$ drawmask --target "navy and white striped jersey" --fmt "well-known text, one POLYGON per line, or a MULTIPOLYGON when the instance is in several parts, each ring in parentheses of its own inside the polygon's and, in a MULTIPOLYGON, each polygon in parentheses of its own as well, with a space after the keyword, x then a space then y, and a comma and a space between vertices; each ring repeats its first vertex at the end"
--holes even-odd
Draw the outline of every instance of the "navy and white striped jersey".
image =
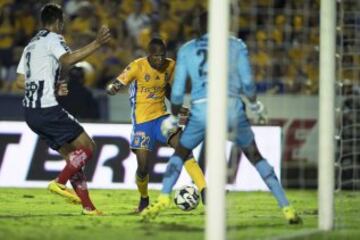
POLYGON ((24 107, 31 108, 45 108, 58 105, 55 94, 55 86, 59 80, 60 68, 59 58, 64 54, 70 51, 69 47, 66 44, 64 39, 61 35, 45 30, 40 30, 24 49, 21 59, 17 68, 17 73, 25 75, 25 95, 23 101, 24 107))

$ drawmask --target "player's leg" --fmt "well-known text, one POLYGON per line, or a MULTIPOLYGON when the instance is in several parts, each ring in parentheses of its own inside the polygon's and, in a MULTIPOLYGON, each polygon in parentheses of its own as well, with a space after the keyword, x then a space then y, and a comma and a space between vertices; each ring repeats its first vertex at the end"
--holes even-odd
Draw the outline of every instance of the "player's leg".
POLYGON ((69 179, 83 167, 84 167, 86 163, 90 160, 95 149, 95 144, 93 140, 89 137, 87 133, 83 131, 83 132, 78 135, 75 139, 68 143, 63 145, 58 151, 68 160, 66 165, 64 169, 60 173, 57 179, 57 182, 65 185, 69 179))
POLYGON ((50 182, 48 188, 51 192, 55 193, 73 202, 80 202, 79 198, 65 186, 66 182, 90 159, 94 146, 93 142, 84 131, 76 119, 59 106, 58 106, 48 108, 39 110, 35 112, 31 110, 26 110, 25 117, 27 123, 31 129, 42 137, 47 143, 49 147, 59 152, 67 162, 65 167, 60 173, 58 178, 50 182))
MULTIPOLYGON (((192 154, 192 152, 190 152, 189 156, 185 158, 184 166, 187 172, 200 192, 202 196, 202 201, 204 205, 205 203, 205 194, 206 182, 204 174, 202 170, 192 154)), ((183 131, 179 131, 174 134, 174 135, 170 137, 169 142, 168 140, 169 145, 175 149, 179 144, 180 136, 182 132, 183 131)))
POLYGON ((251 162, 253 164, 264 181, 276 199, 280 208, 282 209, 285 217, 289 222, 291 224, 296 224, 301 222, 301 218, 298 215, 293 207, 289 203, 284 190, 279 181, 275 173, 273 168, 266 159, 262 157, 254 141, 252 141, 250 145, 242 148, 243 151, 246 156, 251 162))
POLYGON ((163 177, 161 193, 158 198, 157 201, 147 208, 142 211, 141 216, 144 221, 147 221, 154 218, 163 210, 169 207, 170 203, 170 195, 177 180, 179 178, 184 161, 192 150, 184 148, 181 144, 176 147, 175 152, 172 156, 167 164, 167 167, 163 177))
MULTIPOLYGON (((205 191, 206 183, 205 178, 203 172, 194 157, 192 153, 191 151, 188 157, 184 157, 185 161, 184 162, 184 166, 187 172, 193 181, 203 197, 202 196, 202 201, 204 205, 205 203, 205 191)), ((157 128, 159 129, 157 132, 157 140, 162 143, 168 143, 172 148, 176 149, 176 148, 179 144, 180 137, 182 133, 182 132, 181 128, 172 133, 171 132, 169 136, 167 136, 167 140, 161 133, 160 127, 162 121, 158 124, 157 128)))
POLYGON ((194 112, 190 118, 189 122, 185 129, 180 138, 180 142, 176 148, 174 153, 171 157, 167 164, 167 167, 165 172, 163 178, 161 193, 156 203, 153 204, 149 207, 144 210, 141 215, 143 220, 146 221, 156 217, 160 212, 169 206, 170 202, 170 195, 176 182, 179 177, 184 163, 184 159, 188 157, 192 150, 194 148, 204 139, 205 127, 205 112, 201 109, 197 109, 199 110, 194 112))
POLYGON ((247 120, 245 116, 239 118, 236 142, 241 149, 252 164, 256 169, 276 199, 286 218, 290 223, 297 223, 301 222, 301 221, 293 207, 291 207, 287 198, 285 192, 278 179, 276 175, 272 166, 268 162, 260 153, 258 149, 254 139, 254 135, 247 120))
MULTIPOLYGON (((71 203, 77 204, 81 204, 81 200, 76 194, 76 192, 74 192, 66 187, 66 182, 64 183, 60 183, 58 182, 58 178, 56 178, 56 179, 50 182, 48 186, 49 191, 53 193, 57 194, 63 197, 68 201, 71 203)), ((71 152, 71 147, 67 144, 65 144, 62 148, 58 149, 58 151, 62 157, 66 160, 66 163, 70 162, 69 161, 68 156, 68 152, 71 152), (65 149, 69 149, 67 150, 65 152, 65 149)))
MULTIPOLYGON (((25 110, 25 119, 29 127, 46 141, 49 147, 59 152, 66 161, 66 165, 57 178, 49 183, 48 188, 50 191, 59 195, 72 202, 79 203, 84 203, 83 199, 80 200, 78 196, 68 189, 65 184, 73 176, 80 170, 91 157, 94 150, 95 145, 91 138, 85 133, 82 127, 76 119, 59 106, 52 107, 34 111, 30 109, 25 110)), ((90 202, 87 206, 92 210, 93 205, 90 202)))
POLYGON ((134 124, 132 133, 130 147, 135 152, 137 159, 137 167, 136 174, 135 178, 137 187, 140 194, 140 198, 138 206, 134 212, 140 212, 149 205, 148 187, 149 177, 149 172, 148 168, 149 168, 148 158, 149 152, 153 149, 155 144, 156 138, 153 133, 153 129, 155 125, 156 120, 152 120, 144 123, 138 124, 134 124))
POLYGON ((72 185, 77 195, 80 197, 83 208, 83 212, 81 212, 85 215, 100 215, 103 213, 102 212, 96 209, 90 198, 88 190, 86 181, 86 177, 82 169, 70 178, 71 185, 72 185))
POLYGON ((190 153, 186 159, 185 158, 184 166, 187 172, 200 192, 201 198, 203 205, 205 205, 206 201, 206 182, 204 174, 198 163, 195 159, 191 151, 190 153))
POLYGON ((136 174, 135 179, 136 177, 136 183, 138 191, 140 194, 140 198, 138 206, 135 211, 139 213, 149 205, 148 187, 149 177, 149 170, 148 156, 149 150, 145 149, 136 149, 135 152, 137 160, 137 167, 136 174))
POLYGON ((187 169, 189 174, 193 180, 197 179, 196 180, 200 188, 202 188, 198 190, 203 190, 205 186, 205 179, 201 169, 193 158, 192 154, 192 150, 204 139, 205 125, 205 110, 203 106, 193 106, 192 114, 186 127, 184 131, 181 135, 177 132, 179 139, 175 135, 170 141, 175 148, 175 153, 170 159, 167 166, 167 170, 165 173, 163 180, 163 189, 162 193, 166 194, 170 194, 181 172, 182 166, 184 165, 188 167, 187 169))
POLYGON ((276 175, 275 174, 273 167, 269 164, 267 160, 263 158, 258 149, 256 144, 253 140, 247 147, 242 147, 242 151, 243 151, 245 155, 256 169, 277 200, 278 204, 281 208, 285 206, 289 205, 289 202, 282 187, 281 186, 279 181, 276 175))
POLYGON ((62 146, 58 151, 67 159, 67 164, 64 169, 60 174, 58 178, 61 182, 61 178, 63 182, 70 175, 69 179, 77 195, 81 199, 81 203, 83 207, 83 215, 102 215, 101 211, 97 210, 94 205, 90 198, 89 192, 87 186, 86 179, 85 175, 83 171, 83 167, 85 167, 86 162, 90 160, 95 149, 95 145, 94 141, 90 138, 86 132, 82 132, 78 137, 69 143, 62 146), (79 157, 79 153, 83 158, 85 163, 79 168, 75 168, 73 162, 79 157))

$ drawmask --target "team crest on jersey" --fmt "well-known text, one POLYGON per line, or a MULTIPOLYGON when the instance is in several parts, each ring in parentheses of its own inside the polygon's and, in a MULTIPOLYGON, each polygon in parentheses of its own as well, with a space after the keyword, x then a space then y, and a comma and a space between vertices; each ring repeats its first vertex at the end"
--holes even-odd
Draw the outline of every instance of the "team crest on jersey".
POLYGON ((156 76, 156 80, 160 80, 160 77, 158 76, 156 76))
POLYGON ((149 74, 145 74, 144 78, 146 82, 147 80, 147 83, 150 79, 150 75, 149 74))

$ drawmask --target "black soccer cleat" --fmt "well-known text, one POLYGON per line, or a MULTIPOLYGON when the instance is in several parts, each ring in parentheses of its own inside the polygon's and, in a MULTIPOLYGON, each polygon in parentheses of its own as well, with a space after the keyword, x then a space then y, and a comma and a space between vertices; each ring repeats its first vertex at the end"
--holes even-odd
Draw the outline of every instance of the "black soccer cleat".
POLYGON ((149 197, 143 198, 144 197, 140 197, 139 205, 138 206, 135 210, 135 213, 141 213, 145 208, 149 206, 149 197))
POLYGON ((203 205, 207 204, 206 203, 206 188, 203 188, 200 193, 202 202, 203 205))

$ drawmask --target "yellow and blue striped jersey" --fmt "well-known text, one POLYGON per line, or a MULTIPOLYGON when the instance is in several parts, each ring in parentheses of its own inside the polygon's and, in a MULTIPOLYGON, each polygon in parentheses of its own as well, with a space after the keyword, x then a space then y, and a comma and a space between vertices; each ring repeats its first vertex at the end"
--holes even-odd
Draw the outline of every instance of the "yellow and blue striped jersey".
POLYGON ((166 59, 166 63, 161 71, 151 67, 146 57, 133 60, 117 78, 123 85, 129 86, 130 102, 132 110, 132 120, 133 124, 137 124, 146 122, 168 114, 165 103, 166 86, 172 83, 175 61, 169 58, 166 59))

